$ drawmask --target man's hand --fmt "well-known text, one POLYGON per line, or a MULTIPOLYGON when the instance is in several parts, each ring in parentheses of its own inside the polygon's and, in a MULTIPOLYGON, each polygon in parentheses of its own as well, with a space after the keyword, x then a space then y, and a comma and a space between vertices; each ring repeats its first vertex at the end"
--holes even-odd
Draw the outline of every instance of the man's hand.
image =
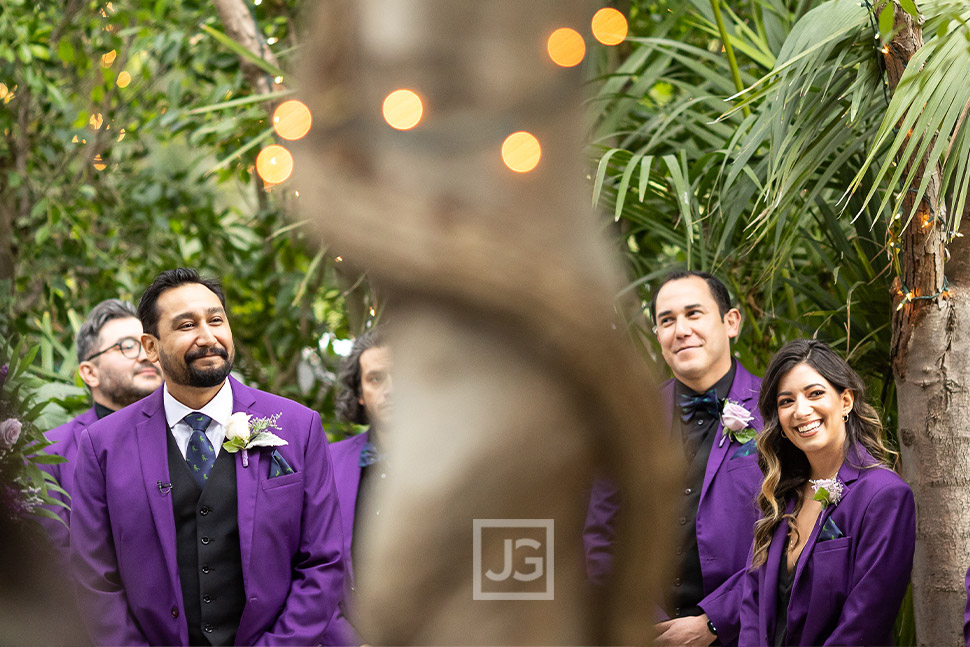
POLYGON ((658 636, 654 644, 659 647, 676 647, 680 646, 691 647, 707 647, 715 641, 716 636, 709 631, 707 623, 709 617, 705 614, 697 616, 690 616, 664 621, 655 625, 658 636))

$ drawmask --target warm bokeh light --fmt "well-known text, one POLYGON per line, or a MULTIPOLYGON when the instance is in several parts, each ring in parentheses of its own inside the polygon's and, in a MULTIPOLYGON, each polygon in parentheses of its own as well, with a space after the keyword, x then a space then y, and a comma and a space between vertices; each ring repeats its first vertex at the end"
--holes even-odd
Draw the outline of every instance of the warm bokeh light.
POLYGON ((613 46, 623 42, 627 35, 628 31, 628 23, 623 13, 616 9, 607 7, 601 9, 594 14, 591 24, 592 32, 597 41, 605 45, 613 46))
POLYGON ((256 171, 263 181, 272 184, 277 184, 283 182, 291 175, 294 164, 292 155, 287 149, 279 145, 270 145, 260 151, 256 160, 256 171))
POLYGON ((100 129, 103 124, 103 116, 100 112, 92 115, 89 119, 89 125, 95 130, 100 129))
POLYGON ((123 140, 126 134, 126 132, 124 128, 122 128, 118 137, 117 140, 119 142, 123 140))
POLYGON ((423 105, 420 97, 413 91, 406 89, 400 89, 392 92, 385 98, 382 109, 384 118, 391 127, 400 130, 409 130, 419 123, 423 115, 423 105))
POLYGON ((103 68, 107 69, 112 65, 116 58, 117 54, 115 50, 111 50, 111 51, 103 55, 102 55, 100 63, 103 68))
POLYGON ((525 131, 519 131, 508 136, 503 143, 501 151, 503 161, 508 168, 519 173, 525 173, 534 169, 540 161, 541 155, 541 148, 539 142, 535 136, 525 131))
POLYGON ((127 87, 131 81, 131 77, 129 73, 123 70, 118 76, 116 82, 118 87, 123 88, 127 87))
POLYGON ((101 171, 105 169, 107 165, 103 161, 102 157, 100 155, 96 155, 93 159, 93 164, 95 168, 99 171, 101 171))
POLYGON ((564 67, 573 67, 577 65, 583 60, 586 48, 582 36, 575 30, 568 28, 558 28, 550 35, 547 41, 547 50, 550 57, 555 64, 564 67))
POLYGON ((275 131, 281 138, 288 140, 297 140, 305 136, 310 129, 312 121, 312 117, 309 108, 299 100, 289 100, 280 104, 273 113, 272 123, 275 131))

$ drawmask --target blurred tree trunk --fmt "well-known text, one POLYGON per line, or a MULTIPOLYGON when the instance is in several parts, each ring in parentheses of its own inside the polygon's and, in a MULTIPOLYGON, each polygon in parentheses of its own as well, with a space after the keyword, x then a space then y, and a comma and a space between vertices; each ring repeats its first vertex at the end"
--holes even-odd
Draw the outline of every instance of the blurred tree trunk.
MULTIPOLYGON (((650 423, 661 418, 650 378, 622 326, 616 326, 613 297, 622 281, 617 263, 588 207, 588 189, 583 182, 581 73, 555 67, 544 54, 547 35, 564 24, 586 33, 595 5, 584 0, 444 2, 433 0, 338 0, 320 4, 304 71, 306 98, 318 125, 295 151, 297 178, 307 199, 303 203, 325 241, 365 268, 394 311, 395 420, 390 433, 394 469, 356 557, 360 620, 366 640, 379 644, 649 644, 655 595, 664 565, 649 556, 664 553, 673 483, 666 439, 650 423), (551 519, 554 527, 554 598, 544 602, 473 599, 473 528, 475 519, 551 519), (581 537, 592 474, 602 468, 628 493, 617 543, 617 580, 600 608, 588 597, 581 537), (384 96, 399 87, 415 90, 424 102, 424 120, 412 131, 396 132, 380 119, 384 96), (533 133, 542 145, 541 162, 531 173, 515 174, 501 163, 503 139, 519 129, 533 133)), ((483 534, 482 559, 502 557, 503 539, 483 534)))
MULTIPOLYGON (((970 534, 970 495, 965 474, 970 463, 970 429, 965 422, 970 415, 970 293, 970 266, 966 239, 956 239, 950 249, 952 261, 946 264, 946 248, 944 203, 939 189, 941 169, 916 159, 896 159, 908 169, 913 163, 920 166, 904 199, 902 212, 907 215, 914 205, 913 196, 927 174, 931 176, 923 201, 902 237, 902 283, 893 285, 893 366, 897 387, 903 475, 913 488, 919 513, 913 579, 914 606, 917 638, 921 645, 962 645, 963 612, 966 599, 963 580, 968 566, 967 538, 970 534), (903 302, 909 292, 915 296, 931 297, 903 302)), ((921 24, 897 5, 895 11, 896 34, 884 55, 889 86, 894 92, 908 62, 923 44, 921 24)), ((966 219, 961 229, 970 234, 966 219)))

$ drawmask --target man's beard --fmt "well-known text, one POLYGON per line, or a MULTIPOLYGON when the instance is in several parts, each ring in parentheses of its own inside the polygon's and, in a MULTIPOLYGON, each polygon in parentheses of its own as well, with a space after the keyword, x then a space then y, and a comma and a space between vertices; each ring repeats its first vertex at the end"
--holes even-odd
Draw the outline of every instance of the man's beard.
POLYGON ((180 385, 199 388, 209 388, 222 384, 228 376, 231 371, 234 359, 234 351, 231 357, 222 346, 194 351, 187 352, 181 362, 168 355, 159 349, 159 359, 165 379, 180 385), (204 369, 194 366, 194 360, 210 356, 220 356, 225 362, 220 366, 204 369))
MULTIPOLYGON (((110 401, 123 407, 134 403, 155 391, 160 383, 153 386, 142 386, 136 383, 133 375, 124 376, 127 379, 119 379, 111 373, 102 373, 99 385, 99 390, 110 401)), ((138 366, 137 371, 144 370, 145 366, 138 366)))

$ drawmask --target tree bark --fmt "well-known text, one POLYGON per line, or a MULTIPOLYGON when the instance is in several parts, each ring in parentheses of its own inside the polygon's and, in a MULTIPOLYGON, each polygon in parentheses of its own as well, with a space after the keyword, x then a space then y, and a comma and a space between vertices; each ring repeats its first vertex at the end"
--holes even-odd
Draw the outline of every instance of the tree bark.
MULTIPOLYGON (((279 66, 275 56, 267 46, 263 37, 258 31, 257 26, 244 0, 213 0, 215 7, 228 36, 243 46, 249 51, 274 66, 279 66)), ((269 94, 272 90, 272 80, 262 68, 242 58, 241 63, 244 74, 259 94, 269 94)))
MULTIPOLYGON (((665 437, 652 423, 662 418, 646 367, 615 319, 613 296, 622 282, 619 266, 588 207, 588 188, 583 184, 581 74, 554 67, 545 56, 545 38, 563 24, 583 29, 596 7, 584 0, 445 2, 438 0, 342 0, 321 4, 303 72, 305 95, 318 125, 294 150, 303 203, 325 242, 367 270, 393 311, 392 345, 395 356, 395 418, 389 437, 395 467, 358 553, 359 616, 367 640, 379 644, 648 644, 651 638, 655 596, 663 565, 650 555, 661 554, 669 532, 674 462, 665 437), (545 602, 473 599, 473 520, 517 518, 554 520, 554 599, 545 602), (581 538, 592 475, 599 467, 611 475, 626 494, 617 544, 616 580, 601 608, 588 598, 581 538), (384 96, 401 87, 414 89, 424 101, 424 120, 412 131, 396 132, 380 119, 384 96), (542 157, 534 172, 519 175, 502 166, 500 151, 504 138, 518 130, 530 130, 542 144, 542 157)), ((484 537, 482 556, 501 554, 502 544, 484 537)))
MULTIPOLYGON (((918 510, 916 551, 913 576, 913 595, 917 638, 920 645, 962 645, 962 622, 965 602, 964 579, 968 563, 967 539, 970 535, 970 492, 967 468, 970 463, 970 428, 965 424, 970 411, 970 307, 970 266, 965 259, 967 244, 959 239, 951 246, 954 261, 946 264, 945 206, 940 194, 941 168, 927 168, 925 160, 899 159, 908 171, 914 164, 919 166, 911 186, 904 193, 902 212, 906 216, 914 206, 914 192, 928 172, 931 179, 916 215, 903 231, 901 248, 902 276, 893 286, 893 367, 896 380, 903 475, 913 488, 918 510)), ((894 91, 907 64, 923 43, 920 23, 896 5, 895 24, 897 32, 884 55, 890 88, 894 91)))

